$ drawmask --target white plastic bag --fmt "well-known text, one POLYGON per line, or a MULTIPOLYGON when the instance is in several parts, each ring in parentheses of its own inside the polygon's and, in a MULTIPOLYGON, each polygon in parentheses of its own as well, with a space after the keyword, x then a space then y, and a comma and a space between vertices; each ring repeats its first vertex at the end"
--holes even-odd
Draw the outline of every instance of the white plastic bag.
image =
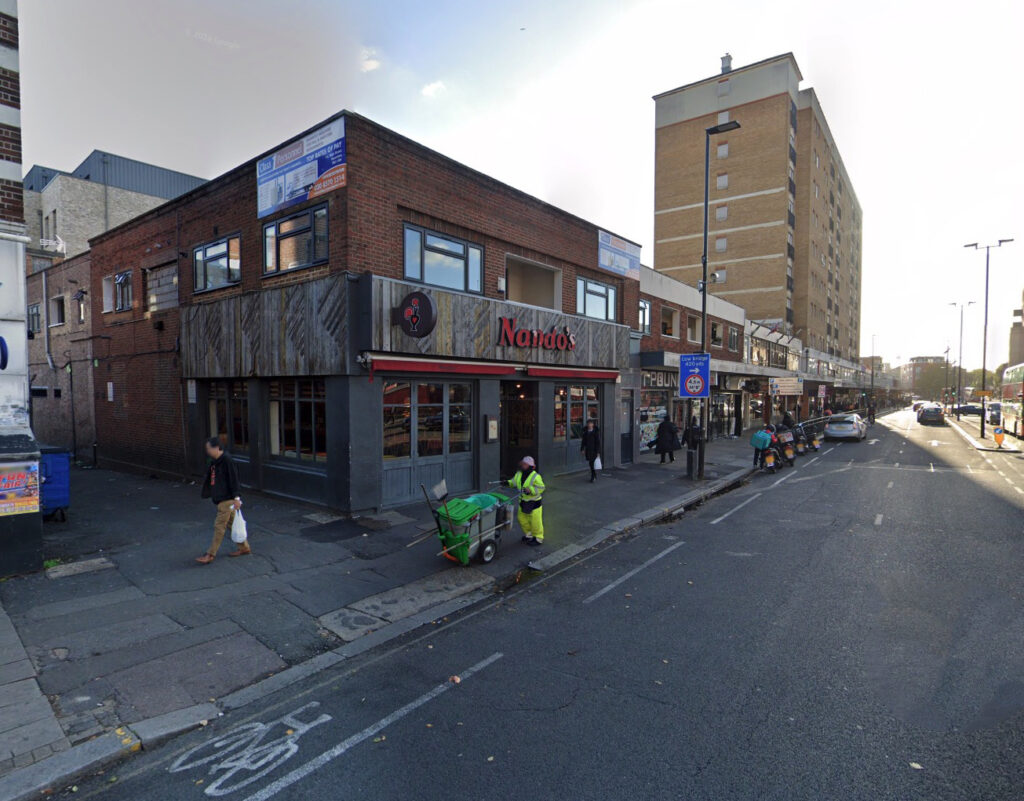
POLYGON ((594 463, 594 470, 597 471, 602 470, 602 464, 601 457, 597 456, 594 463))
POLYGON ((246 522, 240 509, 235 512, 231 530, 231 539, 234 543, 239 544, 245 543, 247 539, 247 529, 246 522))

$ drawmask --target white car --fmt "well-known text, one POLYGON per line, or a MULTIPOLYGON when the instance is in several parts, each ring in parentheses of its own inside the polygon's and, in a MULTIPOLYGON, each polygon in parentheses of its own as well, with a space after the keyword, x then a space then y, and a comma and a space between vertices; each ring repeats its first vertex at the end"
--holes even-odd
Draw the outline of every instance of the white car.
POLYGON ((826 439, 849 439, 864 440, 867 435, 867 423, 857 414, 835 414, 828 418, 824 426, 824 435, 826 439))

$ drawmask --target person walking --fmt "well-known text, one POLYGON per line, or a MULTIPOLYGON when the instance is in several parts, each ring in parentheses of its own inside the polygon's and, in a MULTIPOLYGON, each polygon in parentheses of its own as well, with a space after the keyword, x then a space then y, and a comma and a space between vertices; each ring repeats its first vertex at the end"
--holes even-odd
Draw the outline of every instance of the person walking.
MULTIPOLYGON (((202 488, 202 497, 211 499, 217 509, 212 542, 206 553, 196 559, 198 563, 205 565, 212 563, 219 549, 225 533, 231 526, 234 520, 235 513, 242 505, 237 471, 233 461, 229 454, 225 452, 218 437, 210 437, 204 445, 210 464, 202 488)), ((235 557, 251 554, 248 540, 238 545, 237 549, 228 556, 235 557)))
POLYGON ((528 545, 534 547, 542 545, 544 540, 542 497, 545 490, 545 485, 541 475, 537 472, 535 460, 530 456, 525 456, 520 462, 518 472, 507 484, 521 493, 520 502, 517 517, 520 526, 524 534, 522 540, 528 545))
POLYGON ((600 434, 594 420, 591 419, 587 421, 586 427, 582 434, 581 441, 581 452, 585 457, 589 465, 591 477, 590 478, 591 484, 595 481, 597 477, 595 466, 596 461, 599 457, 601 449, 601 441, 600 434))
POLYGON ((660 463, 665 464, 667 455, 670 462, 675 462, 674 452, 680 448, 680 444, 678 434, 678 429, 670 419, 666 417, 659 425, 657 430, 655 451, 660 457, 660 463))

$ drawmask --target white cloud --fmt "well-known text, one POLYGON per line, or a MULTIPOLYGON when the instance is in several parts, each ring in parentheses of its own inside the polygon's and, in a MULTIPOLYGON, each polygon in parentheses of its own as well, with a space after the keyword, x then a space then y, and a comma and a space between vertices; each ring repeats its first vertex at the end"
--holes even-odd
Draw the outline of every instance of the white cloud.
POLYGON ((360 71, 365 73, 374 71, 381 67, 381 62, 377 55, 376 49, 368 48, 363 48, 360 55, 360 71))
POLYGON ((443 81, 439 80, 423 85, 421 95, 428 98, 434 98, 446 91, 446 87, 443 81))

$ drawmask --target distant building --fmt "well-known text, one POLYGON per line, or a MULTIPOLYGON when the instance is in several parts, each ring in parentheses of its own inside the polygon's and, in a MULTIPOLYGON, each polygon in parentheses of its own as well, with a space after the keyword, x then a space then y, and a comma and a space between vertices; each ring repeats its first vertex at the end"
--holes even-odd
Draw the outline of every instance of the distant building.
POLYGON ((70 173, 34 164, 24 178, 25 218, 29 238, 28 269, 30 273, 44 269, 59 258, 69 258, 87 250, 90 238, 139 215, 204 183, 204 179, 98 150, 94 151, 70 173))
POLYGON ((90 456, 95 439, 92 320, 91 316, 89 239, 204 184, 204 179, 96 150, 70 173, 36 165, 24 176, 28 244, 26 254, 28 328, 31 334, 28 363, 32 402, 32 422, 39 441, 69 449, 79 458, 90 456))
POLYGON ((1015 365, 1024 363, 1024 293, 1022 293, 1022 308, 1014 310, 1014 321, 1011 326, 1009 338, 1009 356, 1008 365, 1015 365))
POLYGON ((900 375, 900 386, 905 390, 915 391, 918 387, 921 375, 925 368, 931 365, 946 365, 946 360, 944 356, 926 357, 920 356, 911 358, 910 362, 899 367, 900 375))
POLYGON ((792 54, 788 53, 734 69, 729 55, 723 56, 721 73, 655 96, 655 269, 695 286, 701 277, 705 151, 705 129, 734 121, 743 127, 712 137, 710 157, 708 270, 725 274, 726 281, 709 286, 711 293, 743 307, 749 319, 801 337, 806 347, 856 363, 859 356, 861 287, 861 208, 814 89, 799 89, 803 77, 792 54))

